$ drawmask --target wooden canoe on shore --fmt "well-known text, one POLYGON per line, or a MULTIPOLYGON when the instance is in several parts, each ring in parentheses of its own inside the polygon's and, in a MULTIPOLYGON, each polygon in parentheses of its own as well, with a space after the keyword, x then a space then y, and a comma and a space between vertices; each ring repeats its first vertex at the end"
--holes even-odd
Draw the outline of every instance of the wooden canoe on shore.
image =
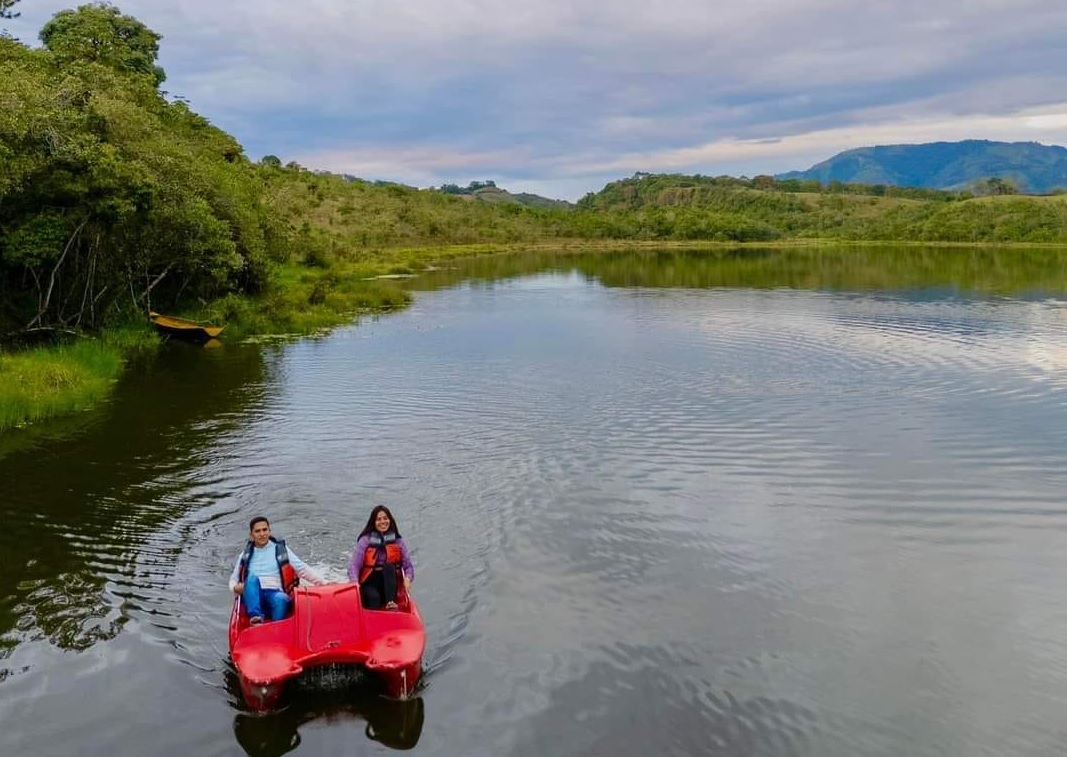
POLYGON ((205 341, 218 337, 225 327, 209 325, 186 319, 164 315, 154 312, 149 312, 150 319, 160 333, 171 336, 198 341, 205 341))

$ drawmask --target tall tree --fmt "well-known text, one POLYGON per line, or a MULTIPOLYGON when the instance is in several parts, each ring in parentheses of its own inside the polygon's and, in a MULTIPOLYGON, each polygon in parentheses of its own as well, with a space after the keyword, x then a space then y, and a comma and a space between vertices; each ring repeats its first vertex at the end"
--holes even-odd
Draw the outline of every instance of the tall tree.
POLYGON ((39 36, 42 42, 61 62, 90 61, 106 64, 121 71, 143 74, 152 77, 157 88, 165 79, 165 72, 156 64, 161 36, 133 17, 122 14, 117 7, 106 3, 80 5, 76 10, 63 10, 56 14, 42 29, 39 36))

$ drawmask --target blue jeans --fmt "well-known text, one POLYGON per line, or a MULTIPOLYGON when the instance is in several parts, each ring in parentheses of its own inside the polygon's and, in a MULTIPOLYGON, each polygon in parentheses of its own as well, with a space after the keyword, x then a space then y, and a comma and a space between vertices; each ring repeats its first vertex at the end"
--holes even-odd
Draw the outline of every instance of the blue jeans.
POLYGON ((242 595, 242 599, 249 617, 261 616, 268 620, 280 620, 287 616, 291 600, 284 591, 269 589, 262 589, 258 576, 252 575, 246 579, 242 595))

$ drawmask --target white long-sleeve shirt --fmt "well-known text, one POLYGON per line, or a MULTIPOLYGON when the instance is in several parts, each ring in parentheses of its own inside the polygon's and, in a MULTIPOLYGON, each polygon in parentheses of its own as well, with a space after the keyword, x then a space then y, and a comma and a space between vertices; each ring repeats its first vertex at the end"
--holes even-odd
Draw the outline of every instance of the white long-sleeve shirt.
MULTIPOLYGON (((282 590, 281 577, 276 555, 276 546, 274 542, 269 542, 265 547, 254 547, 248 566, 248 575, 254 575, 259 578, 261 589, 282 590)), ((286 546, 289 560, 294 569, 301 578, 311 584, 316 585, 325 583, 324 579, 308 566, 286 546)), ((242 550, 237 559, 229 580, 230 592, 234 591, 239 579, 242 550)))

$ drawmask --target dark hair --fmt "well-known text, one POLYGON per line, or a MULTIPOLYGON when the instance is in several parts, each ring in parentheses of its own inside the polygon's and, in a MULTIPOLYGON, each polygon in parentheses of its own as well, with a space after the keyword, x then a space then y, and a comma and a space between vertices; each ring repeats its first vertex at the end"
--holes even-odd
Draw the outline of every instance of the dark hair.
POLYGON ((394 532, 397 538, 402 538, 395 518, 389 509, 383 505, 378 505, 373 508, 371 512, 366 525, 357 538, 360 538, 376 531, 375 520, 380 512, 384 512, 390 519, 390 530, 394 532))
POLYGON ((252 518, 249 523, 249 532, 253 531, 256 524, 260 522, 263 522, 270 526, 269 520, 264 516, 259 515, 252 518))

